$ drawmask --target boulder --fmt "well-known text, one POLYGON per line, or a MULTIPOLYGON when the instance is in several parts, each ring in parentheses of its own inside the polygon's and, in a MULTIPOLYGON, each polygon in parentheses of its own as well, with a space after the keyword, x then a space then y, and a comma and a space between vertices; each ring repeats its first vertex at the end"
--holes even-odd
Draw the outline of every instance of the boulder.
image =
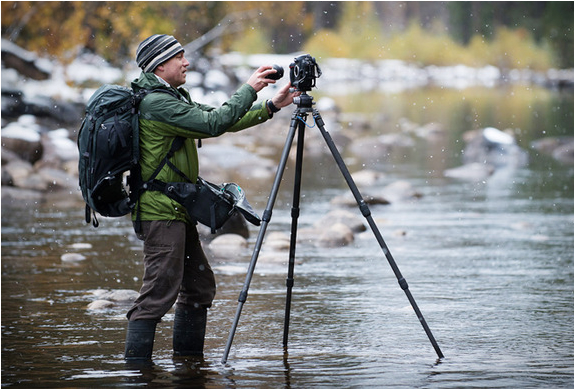
MULTIPOLYGON (((358 206, 354 196, 350 191, 349 191, 344 194, 340 196, 334 198, 329 202, 333 205, 340 206, 344 206, 351 207, 358 206)), ((363 199, 366 204, 371 205, 387 205, 391 203, 388 199, 382 196, 375 195, 371 194, 367 194, 362 192, 361 194, 363 199)))
POLYGON ((422 198, 423 194, 416 190, 411 183, 407 181, 401 180, 392 183, 383 188, 382 193, 384 198, 392 202, 410 200, 422 198))
POLYGON ((495 168, 510 167, 521 167, 526 165, 528 160, 526 152, 518 146, 514 137, 510 134, 492 127, 488 127, 477 131, 472 131, 463 135, 466 142, 466 146, 463 153, 463 159, 465 164, 478 163, 485 163, 491 165, 495 168))
POLYGON ((313 227, 319 231, 327 226, 340 223, 345 225, 350 228, 352 232, 356 233, 365 231, 367 229, 358 211, 357 213, 353 213, 347 210, 338 209, 330 212, 324 216, 314 223, 313 227))
POLYGON ((1 44, 1 52, 2 64, 7 68, 14 68, 21 74, 27 77, 37 80, 44 80, 49 78, 52 72, 52 66, 49 61, 39 58, 35 53, 25 50, 6 39, 2 39, 1 44))
POLYGON ((224 234, 213 239, 210 243, 208 247, 211 253, 216 257, 223 258, 231 256, 236 256, 242 252, 248 246, 247 241, 244 237, 236 234, 224 234))
POLYGON ((18 121, 10 123, 1 130, 1 135, 2 147, 16 153, 20 158, 33 164, 42 158, 43 150, 40 134, 40 126, 36 124, 36 119, 32 116, 25 115, 20 117, 18 121))
MULTIPOLYGON (((244 181, 254 179, 270 179, 275 173, 276 169, 276 165, 272 160, 260 157, 243 148, 231 145, 227 145, 222 143, 214 144, 210 144, 204 143, 199 151, 199 164, 201 168, 201 176, 212 182, 235 182, 239 176, 244 181)), ((242 186, 242 182, 238 182, 239 185, 242 186)))
POLYGON ((95 311, 107 309, 115 306, 115 303, 107 300, 100 299, 90 303, 87 305, 87 309, 91 311, 95 311))
POLYGON ((342 223, 336 223, 331 225, 326 229, 321 232, 316 242, 317 246, 325 248, 335 248, 348 245, 354 241, 354 235, 351 229, 347 226, 342 223))
POLYGON ((365 170, 359 171, 352 174, 352 178, 358 187, 365 186, 372 186, 382 178, 386 175, 381 172, 373 170, 365 170))
POLYGON ((290 246, 290 237, 288 234, 281 232, 271 232, 266 235, 263 247, 265 250, 270 249, 276 251, 280 251, 289 250, 290 246))
POLYGON ((531 147, 536 150, 552 157, 563 164, 572 165, 574 161, 574 137, 568 136, 564 137, 546 137, 532 142, 531 147))

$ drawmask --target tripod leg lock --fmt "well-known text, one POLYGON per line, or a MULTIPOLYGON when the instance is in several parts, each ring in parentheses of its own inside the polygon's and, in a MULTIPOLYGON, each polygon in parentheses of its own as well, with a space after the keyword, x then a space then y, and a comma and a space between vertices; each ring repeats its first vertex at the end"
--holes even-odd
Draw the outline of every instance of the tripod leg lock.
POLYGON ((247 299, 248 294, 247 290, 242 290, 240 293, 238 298, 238 302, 243 303, 245 303, 247 299))
POLYGON ((294 278, 287 278, 286 281, 286 285, 288 288, 292 288, 294 285, 294 278))
POLYGON ((360 201, 359 208, 362 214, 365 218, 369 217, 371 214, 370 210, 368 206, 363 199, 360 201))
POLYGON ((271 209, 266 209, 268 210, 264 210, 264 212, 262 216, 262 221, 267 222, 271 221, 272 211, 271 209))
POLYGON ((300 209, 298 208, 292 208, 291 211, 291 217, 296 219, 299 218, 300 213, 300 209))
POLYGON ((409 287, 407 282, 403 277, 399 279, 398 280, 400 286, 403 290, 407 290, 409 287))

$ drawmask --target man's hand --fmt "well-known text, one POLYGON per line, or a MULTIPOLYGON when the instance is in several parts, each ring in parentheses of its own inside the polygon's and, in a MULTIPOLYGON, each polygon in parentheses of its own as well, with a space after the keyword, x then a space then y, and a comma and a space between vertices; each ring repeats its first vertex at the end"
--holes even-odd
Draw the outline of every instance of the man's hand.
POLYGON ((269 79, 267 76, 273 73, 276 73, 276 70, 271 67, 273 66, 265 65, 267 66, 262 66, 255 71, 250 77, 247 82, 247 84, 253 87, 257 93, 270 84, 275 84, 276 80, 269 79))
POLYGON ((280 109, 293 103, 293 98, 301 95, 301 92, 294 90, 290 91, 291 83, 288 83, 277 92, 275 96, 271 99, 274 106, 280 109))

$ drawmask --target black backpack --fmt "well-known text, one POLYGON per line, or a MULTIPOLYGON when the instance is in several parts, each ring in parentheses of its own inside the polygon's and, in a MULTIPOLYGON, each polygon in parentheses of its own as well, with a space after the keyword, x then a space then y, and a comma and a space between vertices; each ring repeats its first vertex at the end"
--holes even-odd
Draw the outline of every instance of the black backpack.
MULTIPOLYGON (((183 146, 184 137, 175 137, 169 151, 150 178, 144 183, 142 179, 139 161, 139 104, 148 93, 163 92, 178 98, 176 93, 167 89, 139 90, 136 94, 132 89, 116 85, 104 85, 97 90, 88 101, 85 116, 78 134, 79 162, 79 182, 83 198, 86 203, 85 219, 95 227, 99 226, 95 212, 107 217, 120 217, 132 212, 142 192, 147 190, 160 191, 185 206, 190 218, 210 227, 213 233, 224 224, 235 211, 240 211, 251 223, 259 225, 260 220, 247 201, 240 187, 233 183, 227 183, 217 186, 200 178, 196 184, 168 160, 183 146), (166 164, 183 178, 185 182, 165 183, 155 179, 166 164)), ((139 210, 137 209, 135 231, 140 232, 139 210)))
POLYGON ((139 117, 138 106, 142 99, 150 92, 165 92, 177 97, 174 92, 165 89, 141 90, 136 93, 130 88, 117 85, 102 85, 88 101, 83 122, 80 128, 78 137, 79 159, 79 184, 86 206, 86 222, 90 223, 92 214, 94 227, 99 226, 95 212, 107 217, 120 217, 132 211, 138 199, 141 189, 141 179, 139 161, 139 117), (130 172, 124 181, 125 172, 130 172))

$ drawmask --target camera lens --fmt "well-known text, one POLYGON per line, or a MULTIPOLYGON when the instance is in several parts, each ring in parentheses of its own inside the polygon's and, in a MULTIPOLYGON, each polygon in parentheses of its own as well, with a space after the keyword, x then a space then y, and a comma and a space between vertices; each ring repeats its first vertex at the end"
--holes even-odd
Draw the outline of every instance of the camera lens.
POLYGON ((268 79, 277 80, 278 80, 283 77, 284 73, 284 71, 283 67, 274 64, 272 68, 276 70, 276 73, 273 73, 267 76, 268 79))

